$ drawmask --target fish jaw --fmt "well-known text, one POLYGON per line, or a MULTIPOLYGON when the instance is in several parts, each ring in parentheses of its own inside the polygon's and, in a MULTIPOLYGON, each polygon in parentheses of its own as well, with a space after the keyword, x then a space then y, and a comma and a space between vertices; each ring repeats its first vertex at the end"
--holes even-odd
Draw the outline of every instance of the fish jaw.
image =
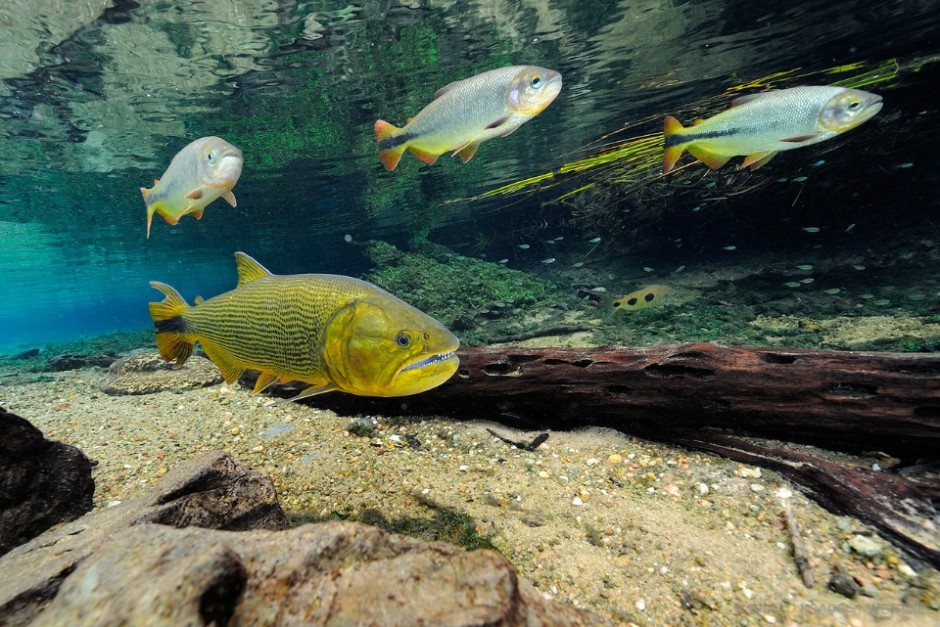
POLYGON ((531 66, 525 66, 510 84, 507 95, 507 103, 510 110, 531 117, 538 115, 554 101, 560 92, 562 85, 562 77, 560 73, 553 70, 531 66))
POLYGON ((386 397, 405 396, 419 393, 440 385, 456 372, 458 361, 455 352, 459 346, 457 338, 437 321, 383 290, 375 288, 376 294, 350 302, 333 315, 325 330, 321 355, 331 380, 339 390, 356 395, 386 397))
POLYGON ((223 152, 217 159, 215 166, 208 169, 203 177, 202 181, 204 186, 214 189, 221 190, 219 195, 232 189, 235 185, 240 177, 243 166, 243 159, 241 151, 236 148, 233 147, 223 152))
POLYGON ((830 132, 839 133, 853 129, 874 117, 881 109, 883 104, 881 96, 860 90, 846 88, 827 102, 822 109, 819 118, 819 123, 821 127, 830 132))

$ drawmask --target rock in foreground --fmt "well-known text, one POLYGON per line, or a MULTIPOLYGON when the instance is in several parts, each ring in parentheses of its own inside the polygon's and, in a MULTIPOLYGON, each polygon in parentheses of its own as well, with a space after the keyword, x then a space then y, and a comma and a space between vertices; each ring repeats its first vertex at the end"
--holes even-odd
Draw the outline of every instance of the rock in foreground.
POLYGON ((93 505, 94 482, 91 475, 91 462, 79 449, 63 443, 49 440, 27 420, 0 407, 0 555, 38 535, 57 523, 74 520, 89 511, 93 505))
POLYGON ((468 552, 445 543, 424 541, 387 533, 371 526, 344 522, 313 523, 289 530, 268 479, 242 469, 225 453, 212 453, 173 470, 157 486, 154 495, 96 512, 47 533, 0 559, 0 615, 8 625, 191 624, 422 625, 604 625, 604 618, 544 599, 531 584, 519 578, 508 561, 497 552, 486 550, 468 552))

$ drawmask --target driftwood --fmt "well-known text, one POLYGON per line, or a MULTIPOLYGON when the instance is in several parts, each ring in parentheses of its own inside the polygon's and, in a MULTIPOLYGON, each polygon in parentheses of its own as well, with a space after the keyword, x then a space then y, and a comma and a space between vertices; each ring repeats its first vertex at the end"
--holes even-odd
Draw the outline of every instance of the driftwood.
POLYGON ((646 348, 550 349, 511 348, 474 348, 461 351, 459 373, 444 385, 415 397, 380 399, 337 394, 314 397, 310 403, 340 412, 391 415, 429 414, 492 420, 530 429, 601 425, 646 438, 674 443, 774 468, 791 478, 829 509, 854 515, 873 524, 900 545, 933 564, 940 567, 940 547, 916 529, 916 519, 940 510, 940 480, 922 480, 841 464, 790 450, 783 444, 758 444, 734 436, 749 436, 809 444, 828 449, 851 452, 874 451, 900 459, 899 467, 923 459, 940 459, 940 355, 726 347, 709 344, 686 344, 646 348))

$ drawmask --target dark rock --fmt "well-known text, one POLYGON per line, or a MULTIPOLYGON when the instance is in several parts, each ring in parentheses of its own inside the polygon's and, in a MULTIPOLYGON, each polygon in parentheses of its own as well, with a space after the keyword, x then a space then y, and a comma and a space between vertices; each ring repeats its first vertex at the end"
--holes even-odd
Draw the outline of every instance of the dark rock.
POLYGON ((32 358, 38 356, 40 352, 40 348, 34 348, 12 355, 8 356, 7 359, 12 360, 23 360, 32 358))
POLYGON ((48 368, 53 371, 65 371, 88 367, 98 367, 107 368, 114 362, 116 358, 114 354, 83 355, 67 353, 50 358, 48 364, 48 368))
POLYGON ((79 449, 66 444, 45 439, 42 433, 28 421, 0 407, 0 555, 40 534, 52 526, 61 522, 74 520, 91 509, 94 490, 90 461, 79 449))
MULTIPOLYGON (((505 558, 491 550, 466 551, 442 542, 428 542, 388 533, 363 524, 343 522, 313 523, 285 531, 286 520, 281 516, 246 516, 244 512, 266 510, 264 503, 248 504, 235 494, 249 474, 223 453, 213 453, 175 469, 157 485, 156 493, 136 501, 101 510, 48 533, 0 558, 0 621, 12 626, 30 623, 41 625, 153 624, 165 625, 234 624, 372 625, 606 625, 604 618, 545 599, 530 583, 520 578, 505 558), (234 531, 179 526, 196 522, 241 529, 264 524, 268 530, 234 531)), ((254 489, 245 499, 258 499, 257 482, 254 489)))
POLYGON ((851 599, 855 598, 860 590, 859 586, 852 577, 840 570, 835 570, 831 576, 827 585, 830 590, 851 599))
POLYGON ((110 366, 108 380, 100 387, 103 392, 113 395, 139 395, 165 391, 182 391, 221 383, 223 378, 219 370, 210 360, 197 355, 191 356, 181 368, 163 360, 158 353, 143 353, 130 355, 113 362, 110 366))
MULTIPOLYGON (((0 559, 0 619, 0 624, 18 625, 32 622, 49 602, 55 598, 61 585, 78 566, 109 545, 112 536, 131 527, 155 523, 176 527, 196 525, 229 530, 258 529, 281 530, 288 528, 289 524, 277 501, 272 482, 267 477, 243 468, 225 453, 215 451, 173 468, 155 487, 153 492, 136 500, 90 513, 77 520, 58 527, 14 549, 0 559)), ((149 593, 146 589, 138 594, 149 593)))

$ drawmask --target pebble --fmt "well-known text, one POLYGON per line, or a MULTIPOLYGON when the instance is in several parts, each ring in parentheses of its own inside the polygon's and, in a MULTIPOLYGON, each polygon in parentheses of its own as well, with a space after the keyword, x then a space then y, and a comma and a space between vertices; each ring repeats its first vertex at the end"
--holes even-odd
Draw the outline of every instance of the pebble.
POLYGON ((646 604, 644 599, 640 599, 635 602, 635 607, 636 607, 638 611, 645 611, 646 607, 646 604))
POLYGON ((741 477, 746 478, 761 478, 762 474, 761 469, 757 467, 750 468, 748 467, 741 466, 736 469, 735 474, 741 477))
POLYGON ((570 503, 574 506, 582 506, 585 504, 584 503, 581 498, 576 496, 570 503))
POLYGON ((619 454, 614 453, 607 458, 607 462, 611 464, 619 464, 623 462, 623 457, 619 454))
POLYGON ((827 584, 829 589, 850 599, 854 598, 858 593, 860 588, 852 577, 840 571, 836 571, 831 576, 827 584))
POLYGON ((878 555, 882 552, 882 547, 878 542, 867 536, 856 534, 847 542, 853 550, 861 555, 868 557, 874 557, 878 555))
POLYGON ((699 492, 703 495, 707 495, 709 492, 709 487, 708 485, 704 483, 700 483, 698 487, 699 492))
POLYGON ((751 483, 750 486, 751 491, 756 492, 761 492, 765 489, 763 485, 761 484, 755 483, 751 483))

